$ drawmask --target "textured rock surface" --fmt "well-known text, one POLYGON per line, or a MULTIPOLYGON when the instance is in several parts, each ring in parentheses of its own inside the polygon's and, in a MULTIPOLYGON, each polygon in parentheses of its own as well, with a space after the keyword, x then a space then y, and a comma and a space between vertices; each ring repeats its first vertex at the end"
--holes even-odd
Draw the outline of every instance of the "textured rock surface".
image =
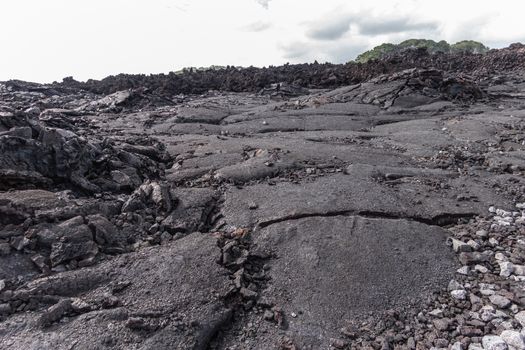
POLYGON ((320 65, 277 67, 255 77, 256 69, 185 74, 178 77, 113 77, 99 82, 44 85, 12 81, 0 84, 0 349, 443 349, 522 348, 525 322, 525 117, 523 47, 518 45, 484 55, 431 55, 408 51, 405 57, 356 66, 320 65), (231 79, 223 86, 212 85, 229 73, 231 79))

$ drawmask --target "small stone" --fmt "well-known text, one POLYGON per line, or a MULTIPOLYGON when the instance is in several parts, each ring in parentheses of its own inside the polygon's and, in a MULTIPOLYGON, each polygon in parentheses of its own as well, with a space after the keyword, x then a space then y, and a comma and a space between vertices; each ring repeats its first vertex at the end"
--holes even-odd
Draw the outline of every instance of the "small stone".
POLYGON ((469 245, 459 240, 449 237, 447 241, 448 244, 451 245, 455 253, 456 252, 470 252, 472 251, 472 247, 469 245))
POLYGON ((307 168, 306 171, 307 174, 310 175, 314 174, 316 170, 315 168, 307 168))
POLYGON ((521 325, 523 327, 525 327, 525 311, 520 311, 522 312, 518 312, 514 317, 521 325))
POLYGON ((476 236, 481 237, 479 238, 484 238, 488 237, 488 232, 485 230, 479 230, 477 231, 476 232, 476 236))
POLYGON ((482 341, 483 349, 488 350, 507 350, 508 348, 507 344, 505 343, 501 337, 493 335, 487 335, 482 338, 482 341))
POLYGON ((435 309, 430 312, 429 311, 429 315, 436 317, 442 317, 443 313, 444 312, 440 309, 435 309))
POLYGON ((133 186, 133 182, 130 176, 122 172, 123 171, 113 170, 115 171, 111 171, 110 175, 111 175, 113 181, 122 188, 132 188, 133 186))
POLYGON ((5 280, 0 280, 0 293, 4 288, 5 290, 6 285, 5 280))
POLYGON ((470 343, 468 349, 469 350, 483 350, 483 348, 481 344, 479 343, 470 343))
POLYGON ((145 328, 145 320, 139 317, 131 317, 126 321, 125 325, 127 328, 137 330, 141 330, 145 328))
POLYGON ((274 318, 274 314, 273 312, 269 310, 265 310, 264 315, 263 313, 263 318, 268 321, 272 321, 274 318))
POLYGON ((254 202, 250 202, 248 206, 248 207, 250 210, 254 210, 258 209, 258 205, 254 202))
POLYGON ((450 324, 450 320, 446 318, 441 318, 443 319, 437 319, 433 321, 433 324, 436 329, 440 331, 445 331, 449 328, 450 324))
POLYGON ((442 349, 443 349, 447 348, 449 344, 448 340, 447 340, 443 338, 438 338, 434 340, 434 344, 437 348, 442 349))
POLYGON ((461 342, 456 342, 451 346, 450 350, 463 350, 463 346, 462 346, 461 342))
POLYGON ((460 329, 460 334, 464 336, 471 337, 479 336, 483 335, 483 332, 479 329, 472 326, 462 326, 460 329))
POLYGON ((485 267, 481 265, 477 265, 473 268, 477 271, 481 273, 487 273, 489 270, 485 267))
POLYGON ((498 328, 500 328, 502 330, 514 330, 514 327, 511 321, 504 321, 500 323, 499 322, 498 328))
POLYGON ((504 254, 500 252, 499 252, 495 254, 495 259, 499 261, 506 261, 508 260, 504 254))
POLYGON ((489 240, 489 244, 491 244, 493 246, 497 246, 499 245, 499 241, 494 238, 490 238, 489 240))
POLYGON ((331 347, 335 348, 336 349, 343 349, 348 346, 348 342, 345 341, 341 339, 331 339, 330 341, 331 347))
POLYGON ((480 293, 484 296, 490 296, 495 294, 495 291, 491 289, 480 289, 480 293))
POLYGON ((488 322, 495 318, 495 314, 493 306, 487 305, 483 307, 480 312, 480 317, 484 322, 488 322))
POLYGON ((508 217, 512 215, 512 213, 508 211, 506 211, 502 209, 496 209, 496 215, 500 216, 501 217, 508 217))
POLYGON ((358 328, 352 325, 348 325, 344 327, 343 326, 340 330, 340 333, 344 335, 345 337, 350 339, 354 339, 358 336, 359 332, 358 328))
POLYGON ((503 340, 508 345, 515 348, 519 350, 524 350, 525 348, 525 336, 514 330, 506 330, 502 332, 500 336, 503 340))
POLYGON ((514 265, 513 274, 517 276, 525 276, 525 266, 523 265, 514 265))
POLYGON ((472 250, 476 251, 480 249, 480 245, 475 241, 474 240, 470 240, 466 243, 471 247, 472 247, 472 250))
POLYGON ((45 257, 39 254, 38 254, 31 256, 31 260, 43 273, 47 273, 50 271, 50 267, 47 265, 45 257))
POLYGON ((455 280, 451 280, 448 285, 448 291, 458 290, 462 290, 465 288, 460 283, 455 280))
POLYGON ((476 264, 479 263, 485 262, 488 260, 488 256, 484 254, 482 254, 478 252, 463 252, 459 254, 458 258, 462 265, 476 264))
POLYGON ((471 293, 469 296, 469 297, 471 304, 478 304, 482 303, 482 299, 479 297, 471 293))
POLYGON ((469 273, 469 268, 468 266, 464 266, 460 268, 457 270, 457 274, 458 273, 462 275, 468 275, 469 273))
POLYGON ((500 308, 504 309, 510 306, 511 305, 511 301, 508 299, 500 295, 499 295, 496 294, 489 297, 490 302, 500 308))
POLYGON ((465 300, 467 295, 467 292, 464 290, 454 290, 450 292, 451 296, 455 299, 460 300, 465 300))
POLYGON ((257 298, 258 294, 255 292, 249 289, 243 287, 243 288, 240 289, 240 293, 243 298, 245 299, 254 300, 257 298))
POLYGON ((21 236, 17 236, 19 237, 12 237, 10 241, 10 244, 15 250, 20 251, 30 244, 30 240, 28 238, 21 236))
POLYGON ((504 277, 508 277, 512 274, 514 270, 514 266, 511 262, 503 261, 504 262, 499 262, 500 270, 500 276, 504 277))
POLYGON ((297 318, 297 314, 295 312, 291 312, 290 316, 293 318, 297 318))

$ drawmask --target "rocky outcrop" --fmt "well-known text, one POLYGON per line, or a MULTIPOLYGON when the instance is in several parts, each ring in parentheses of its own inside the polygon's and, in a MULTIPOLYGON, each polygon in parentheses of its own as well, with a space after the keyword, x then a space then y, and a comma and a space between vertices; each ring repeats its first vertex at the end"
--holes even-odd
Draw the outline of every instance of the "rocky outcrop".
MULTIPOLYGON (((306 93, 299 88, 333 88, 358 83, 385 73, 391 73, 410 68, 426 69, 431 68, 469 75, 491 74, 524 68, 525 51, 522 44, 513 44, 508 48, 500 50, 492 50, 483 55, 461 51, 450 53, 429 53, 425 48, 408 50, 401 53, 389 55, 380 60, 371 61, 363 64, 351 62, 343 65, 329 64, 304 64, 262 68, 247 68, 227 67, 223 69, 197 70, 189 70, 179 73, 171 73, 167 75, 123 75, 111 76, 99 81, 92 80, 82 83, 69 79, 52 86, 59 89, 80 88, 99 94, 110 94, 125 90, 145 87, 149 90, 138 90, 138 94, 161 103, 173 103, 175 94, 201 94, 211 90, 242 92, 255 92, 264 89, 282 87, 278 95, 282 96, 299 93, 306 93), (161 96, 168 99, 163 101, 161 96)), ((262 91, 268 94, 268 89, 262 91)))

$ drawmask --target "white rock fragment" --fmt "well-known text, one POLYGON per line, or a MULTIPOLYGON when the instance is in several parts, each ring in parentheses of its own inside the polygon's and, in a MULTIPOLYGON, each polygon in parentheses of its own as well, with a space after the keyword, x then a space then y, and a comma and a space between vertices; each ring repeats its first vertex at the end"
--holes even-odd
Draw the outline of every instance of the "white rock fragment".
POLYGON ((502 339, 506 344, 519 350, 525 350, 525 336, 514 330, 506 330, 502 332, 500 336, 502 339))
POLYGON ((496 209, 496 215, 500 216, 501 217, 507 217, 512 215, 512 212, 501 209, 496 209))
POLYGON ((476 236, 481 237, 479 238, 484 238, 488 237, 488 232, 485 230, 479 230, 477 231, 476 232, 476 236))
POLYGON ((487 230, 480 230, 476 231, 476 236, 478 236, 480 238, 485 238, 489 236, 489 232, 488 234, 487 230))
POLYGON ((455 299, 460 300, 465 300, 467 296, 467 292, 464 290, 454 290, 450 292, 451 296, 455 299))
POLYGON ((457 239, 450 237, 447 240, 447 244, 453 248, 454 252, 468 252, 472 251, 472 247, 466 243, 463 242, 457 239))
POLYGON ((480 249, 480 245, 475 241, 474 240, 470 240, 467 242, 467 246, 468 244, 472 249, 472 250, 476 251, 480 249))
POLYGON ((506 261, 508 260, 506 256, 503 253, 499 252, 495 254, 495 259, 499 261, 506 261))
POLYGON ((448 285, 448 289, 449 291, 458 290, 463 290, 464 288, 464 286, 455 280, 451 280, 448 285))
POLYGON ((475 265, 474 269, 479 272, 485 274, 483 273, 487 273, 489 270, 485 267, 481 265, 475 265))
POLYGON ((485 305, 480 311, 480 317, 482 321, 488 322, 492 320, 496 317, 495 314, 494 308, 492 306, 488 305, 485 305))
POLYGON ((502 309, 504 309, 510 306, 511 305, 511 301, 508 299, 500 295, 495 294, 495 295, 490 296, 489 299, 491 303, 502 309))
POLYGON ((429 315, 436 317, 442 317, 443 315, 443 311, 440 309, 435 309, 431 311, 430 310, 429 315))
POLYGON ((512 217, 504 217, 504 218, 496 216, 494 219, 499 226, 510 226, 513 222, 514 221, 512 217))
POLYGON ((455 342, 450 348, 450 350, 463 350, 463 346, 462 346, 461 342, 455 342))
POLYGON ((504 277, 508 277, 512 274, 514 270, 514 266, 511 262, 503 261, 504 262, 499 262, 500 270, 500 276, 504 277))
POLYGON ((490 296, 495 294, 495 291, 491 289, 480 289, 480 293, 485 296, 490 296))
POLYGON ((521 325, 523 327, 525 327, 525 311, 520 311, 522 312, 518 312, 514 317, 521 325))
POLYGON ((507 350, 508 348, 507 344, 503 340, 501 337, 493 335, 487 335, 482 338, 482 341, 483 349, 488 350, 507 350))
POLYGON ((462 275, 468 275, 469 271, 469 267, 468 266, 464 266, 460 268, 457 270, 457 274, 458 273, 462 275))

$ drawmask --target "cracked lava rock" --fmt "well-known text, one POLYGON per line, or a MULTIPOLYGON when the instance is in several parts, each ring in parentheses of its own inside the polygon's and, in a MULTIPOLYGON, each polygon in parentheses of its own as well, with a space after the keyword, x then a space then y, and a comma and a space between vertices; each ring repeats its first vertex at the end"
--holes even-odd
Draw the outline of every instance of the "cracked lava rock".
POLYGON ((116 77, 81 84, 70 79, 48 85, 12 81, 0 83, 0 349, 512 349, 525 349, 525 86, 524 47, 516 45, 484 55, 430 55, 416 51, 363 65, 307 65, 276 67, 259 73, 254 69, 190 73, 182 76, 116 77), (231 85, 213 85, 227 75, 231 85))

